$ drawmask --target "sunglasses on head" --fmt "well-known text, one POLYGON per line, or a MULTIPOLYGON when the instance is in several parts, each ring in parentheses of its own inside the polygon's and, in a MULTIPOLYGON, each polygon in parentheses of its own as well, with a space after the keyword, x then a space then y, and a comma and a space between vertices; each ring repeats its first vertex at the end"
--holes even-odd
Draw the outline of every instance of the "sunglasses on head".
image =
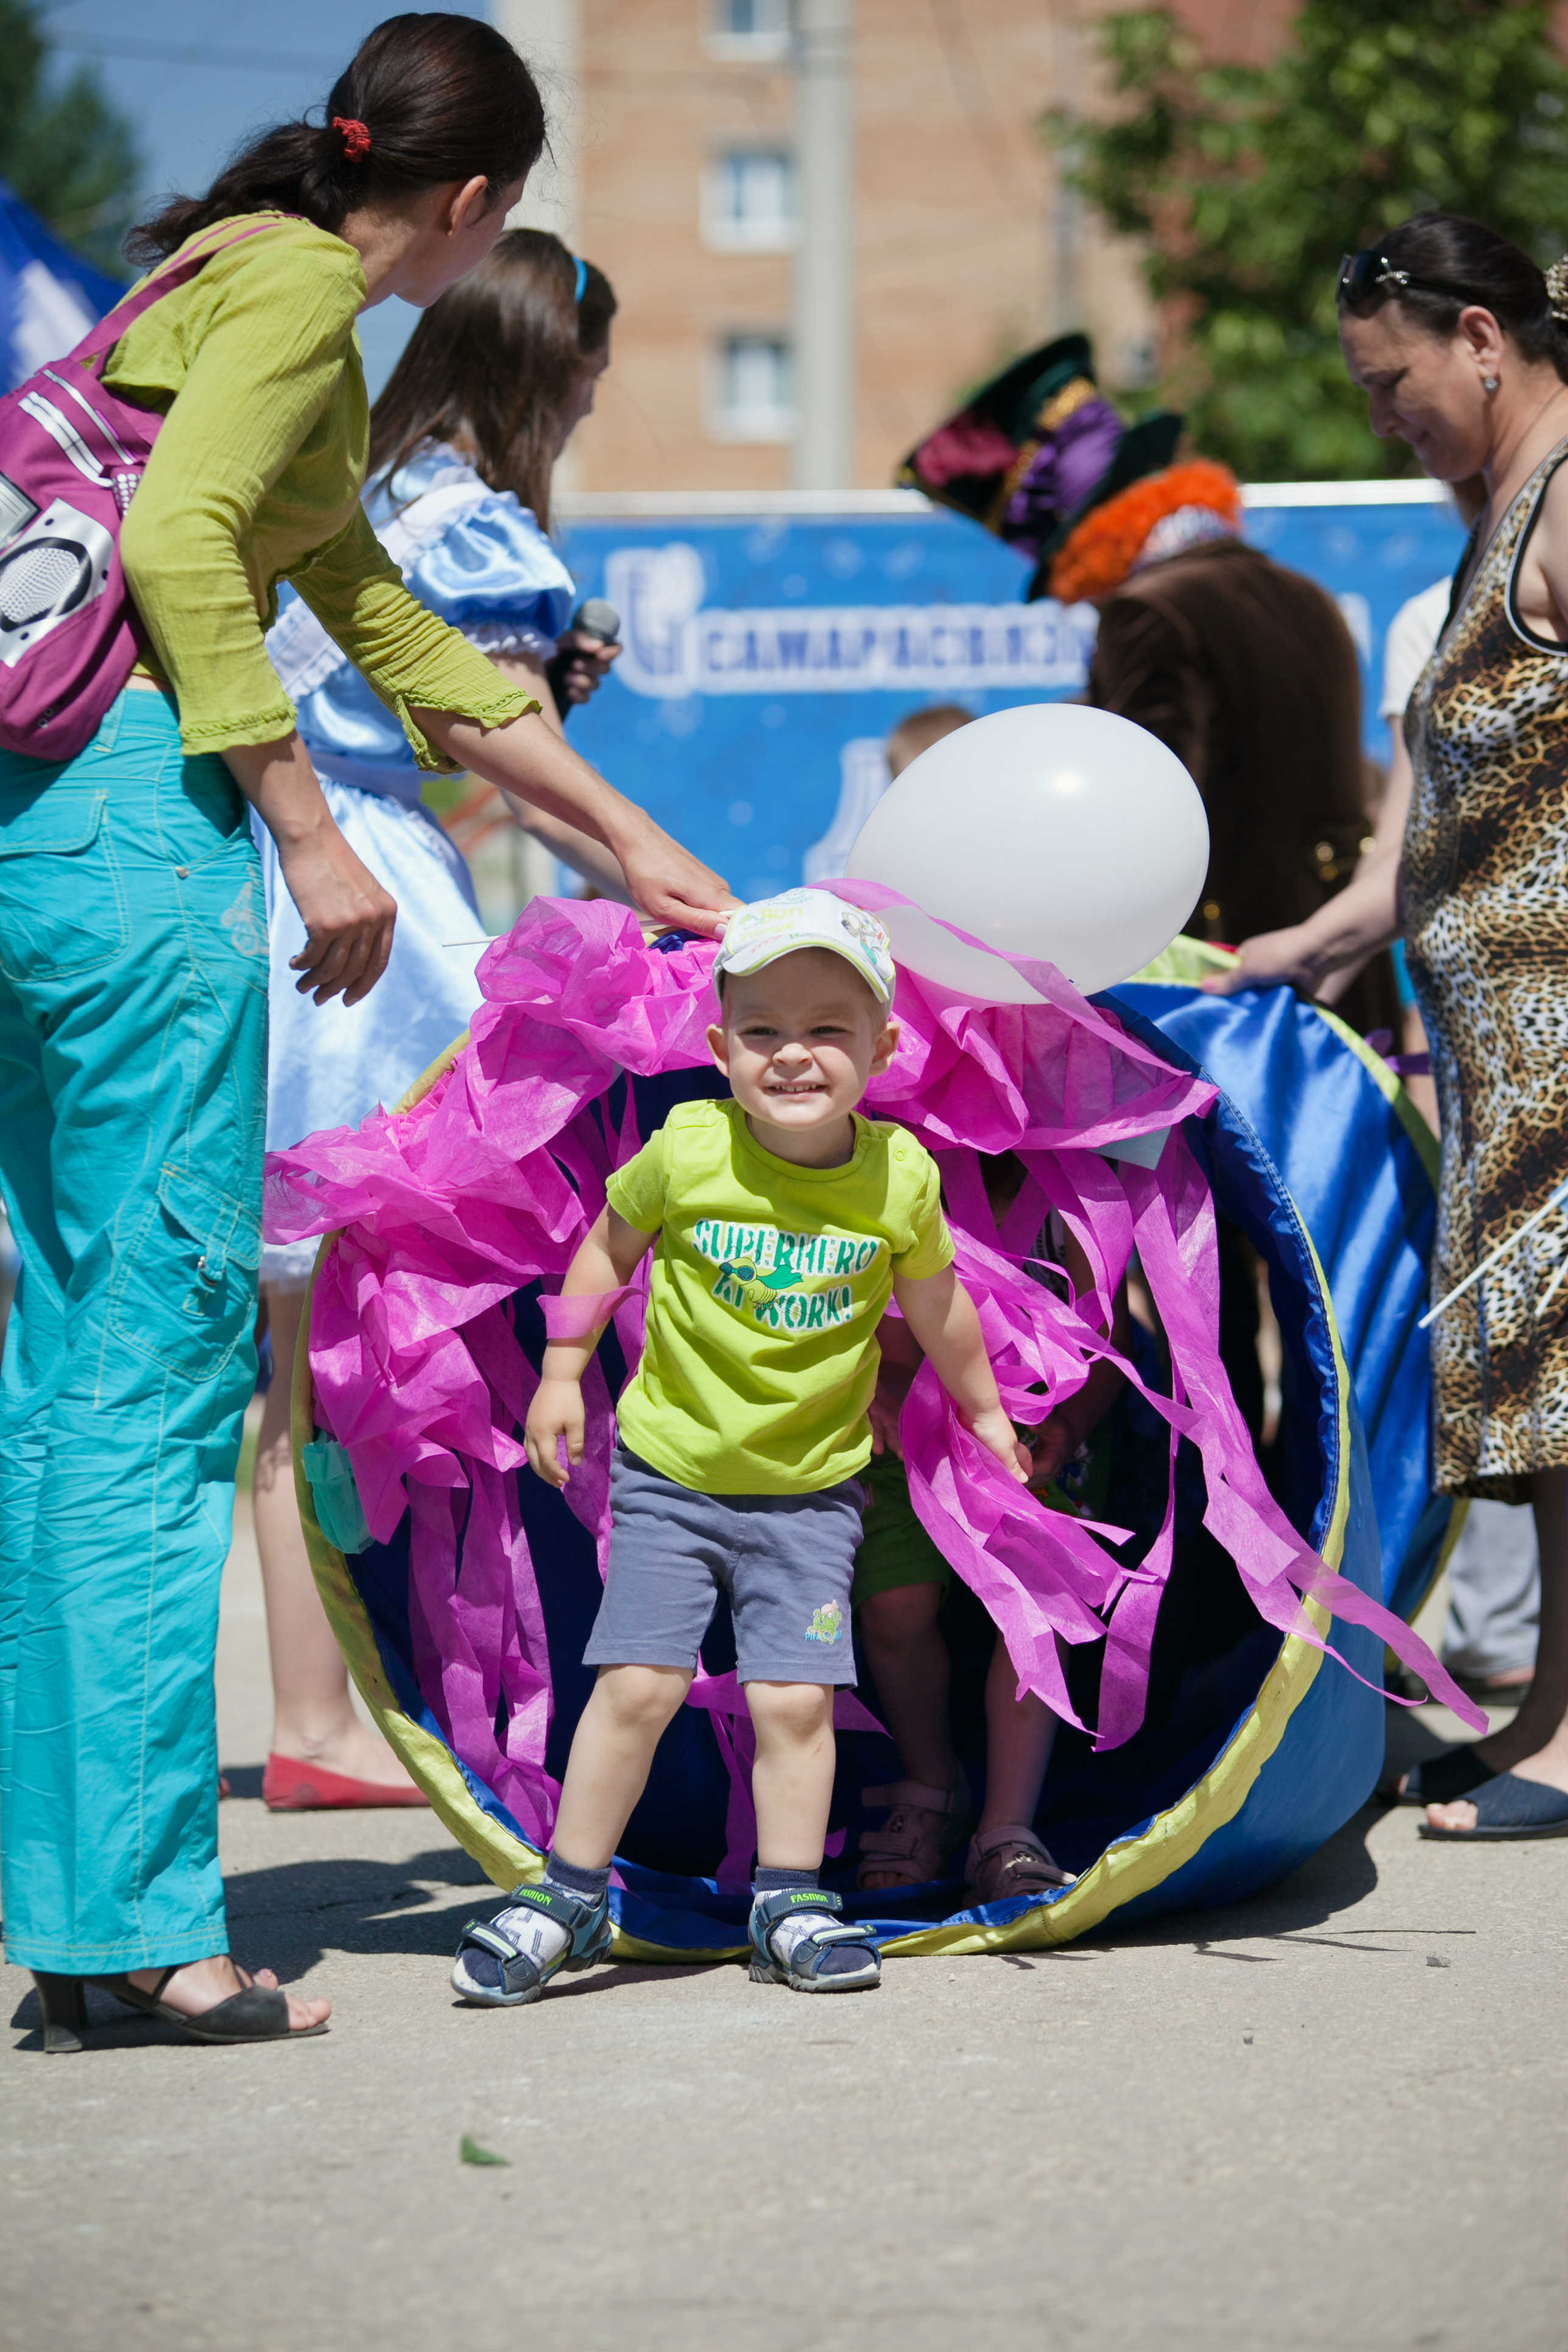
POLYGON ((1395 267, 1379 248, 1373 247, 1342 257, 1336 291, 1339 302, 1353 304, 1375 298, 1384 289, 1426 291, 1465 302, 1471 299, 1465 290, 1447 281, 1420 277, 1395 267))

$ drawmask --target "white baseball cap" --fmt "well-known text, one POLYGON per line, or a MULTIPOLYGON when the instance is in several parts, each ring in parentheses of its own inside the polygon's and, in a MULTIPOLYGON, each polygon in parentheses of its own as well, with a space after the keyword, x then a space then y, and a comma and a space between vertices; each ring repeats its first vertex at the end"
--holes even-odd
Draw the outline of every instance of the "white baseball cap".
POLYGON ((728 918, 714 971, 739 975, 757 972, 787 955, 809 948, 826 949, 849 963, 884 1006, 891 1003, 896 978, 889 935, 875 917, 826 891, 803 886, 742 907, 728 918))

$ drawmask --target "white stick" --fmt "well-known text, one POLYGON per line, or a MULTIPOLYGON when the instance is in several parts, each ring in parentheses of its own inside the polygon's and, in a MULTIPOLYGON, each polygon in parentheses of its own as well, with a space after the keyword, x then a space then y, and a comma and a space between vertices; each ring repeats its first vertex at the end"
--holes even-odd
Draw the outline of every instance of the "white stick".
POLYGON ((1536 1320, 1541 1319, 1545 1315, 1552 1298, 1568 1276, 1568 1256, 1565 1256, 1553 1276, 1536 1309, 1536 1320))
POLYGON ((1525 1237, 1568 1198, 1568 1180, 1557 1188, 1540 1210, 1535 1213, 1507 1239, 1491 1251, 1469 1275, 1420 1319, 1417 1328, 1424 1329, 1475 1284, 1500 1259, 1514 1249, 1525 1237))
POLYGON ((442 942, 443 948, 461 948, 491 943, 493 937, 498 935, 484 935, 479 938, 442 942))

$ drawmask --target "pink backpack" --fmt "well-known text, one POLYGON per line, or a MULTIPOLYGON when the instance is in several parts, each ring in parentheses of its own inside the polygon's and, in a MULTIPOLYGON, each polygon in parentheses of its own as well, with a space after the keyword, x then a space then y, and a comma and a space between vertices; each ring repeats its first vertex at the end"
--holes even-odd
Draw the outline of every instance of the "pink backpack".
POLYGON ((215 253, 277 225, 269 218, 175 259, 112 310, 67 357, 39 370, 0 402, 0 748, 42 761, 67 761, 88 746, 142 651, 119 554, 121 526, 163 420, 160 414, 120 399, 98 380, 100 362, 131 324, 163 294, 190 280, 215 253))

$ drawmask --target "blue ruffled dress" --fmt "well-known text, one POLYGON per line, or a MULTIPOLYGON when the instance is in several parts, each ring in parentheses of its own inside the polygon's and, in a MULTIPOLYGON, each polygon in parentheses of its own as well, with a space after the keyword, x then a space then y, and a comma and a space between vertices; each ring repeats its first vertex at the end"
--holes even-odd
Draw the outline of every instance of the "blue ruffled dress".
MULTIPOLYGON (((459 851, 421 803, 421 777, 400 724, 290 590, 267 648, 297 709, 299 730, 319 774, 331 813, 358 856, 397 900, 398 915, 388 969, 370 994, 351 1009, 339 997, 320 1007, 298 992, 289 961, 303 948, 304 929, 282 880, 272 836, 253 818, 265 877, 269 933, 268 1150, 286 1148, 310 1132, 358 1123, 379 1105, 391 1106, 468 1023, 480 1000, 474 970, 482 949, 447 943, 477 940, 482 929, 468 869, 459 851)), ((415 595, 487 654, 552 656, 571 615, 574 584, 531 512, 511 494, 493 492, 451 448, 429 444, 365 499, 372 521, 415 595)), ((263 1248, 262 1279, 284 1286, 303 1286, 315 1258, 315 1243, 263 1248)))

